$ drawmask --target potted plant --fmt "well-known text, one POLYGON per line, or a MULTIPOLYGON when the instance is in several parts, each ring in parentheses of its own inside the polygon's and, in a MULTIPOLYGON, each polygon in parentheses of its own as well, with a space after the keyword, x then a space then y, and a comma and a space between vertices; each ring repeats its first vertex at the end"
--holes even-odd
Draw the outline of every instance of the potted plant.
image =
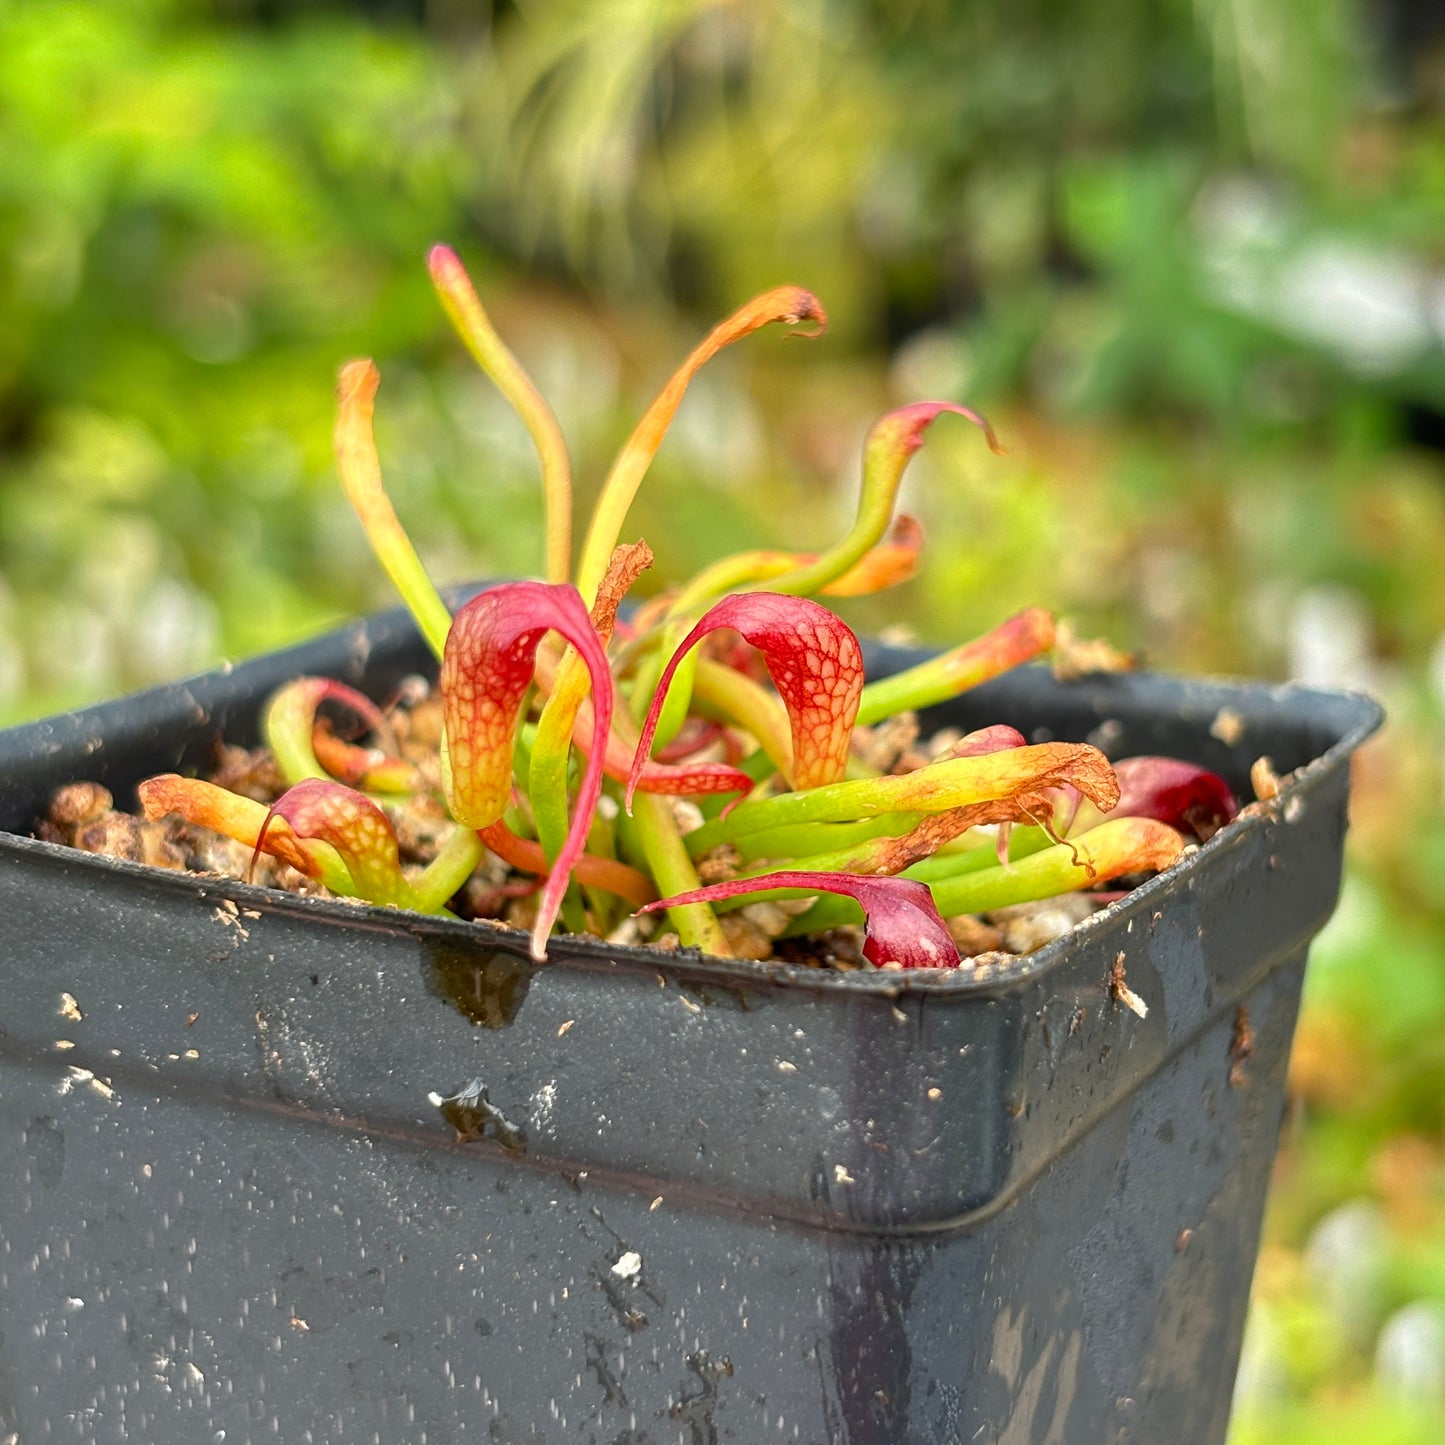
POLYGON ((0 1433, 82 1439, 757 1441, 1081 1440, 1222 1437, 1306 949, 1336 897, 1349 755, 1379 719, 1363 698, 1103 673, 1065 684, 1023 663, 1053 643, 1049 619, 1033 612, 938 660, 865 647, 809 593, 884 583, 912 566, 916 533, 888 531, 902 469, 930 423, 953 404, 904 407, 870 432, 857 526, 821 557, 759 552, 721 564, 617 626, 618 607, 648 554, 618 543, 628 504, 692 376, 715 351, 768 322, 824 322, 815 299, 793 287, 764 295, 710 333, 643 418, 606 483, 571 586, 569 484, 557 424, 493 330, 453 254, 437 248, 432 275, 467 344, 529 422, 549 495, 546 578, 443 600, 427 580, 382 491, 369 428, 375 369, 344 369, 337 446, 348 493, 410 610, 208 677, 0 735, 0 896, 5 932, 0 1117, 11 1169, 0 1192, 0 1433), (1153 875, 1036 952, 969 954, 968 915, 1146 872, 1153 875), (298 892, 154 865, 201 822, 294 870, 298 892), (439 772, 399 743, 376 704, 426 667, 438 655, 439 772), (955 734, 899 773, 852 747, 858 727, 915 707, 955 734), (510 864, 492 883, 537 897, 528 931, 446 914, 485 854, 510 864), (221 741, 248 747, 264 734, 283 777, 265 801, 196 777, 221 741), (617 942, 637 907, 666 911, 673 949, 617 942), (736 957, 825 929, 839 956, 736 957), (379 748, 355 747, 322 714, 337 702, 376 731, 379 748), (1254 760, 1268 754, 1262 797, 1224 827, 1254 760), (49 838, 105 835, 107 858, 27 835, 39 817, 49 838), (448 816, 381 807, 389 791, 447 802, 448 816), (151 825, 107 809, 138 786, 151 825), (715 650, 723 628, 758 650, 715 650))

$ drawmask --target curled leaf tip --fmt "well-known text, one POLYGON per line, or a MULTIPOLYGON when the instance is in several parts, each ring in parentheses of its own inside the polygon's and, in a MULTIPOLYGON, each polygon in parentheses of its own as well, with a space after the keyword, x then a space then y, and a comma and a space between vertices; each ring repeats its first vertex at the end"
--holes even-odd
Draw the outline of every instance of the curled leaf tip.
POLYGON ((283 833, 267 833, 268 811, 265 805, 203 780, 167 774, 147 779, 137 787, 144 815, 153 822, 173 812, 189 823, 223 834, 255 850, 265 841, 265 851, 309 876, 317 876, 315 862, 302 844, 287 831, 283 833))
POLYGON ((828 317, 822 304, 814 294, 801 288, 784 288, 793 295, 792 305, 783 314, 781 318, 789 327, 796 327, 805 322, 812 322, 812 330, 790 330, 789 335, 807 339, 819 337, 827 331, 828 317))
POLYGON ((357 788, 387 792, 408 792, 416 785, 416 769, 400 758, 396 735, 382 710, 369 697, 333 679, 307 676, 291 680, 271 696, 263 718, 264 735, 287 782, 296 783, 307 777, 327 775, 357 788), (378 740, 379 748, 363 748, 341 738, 317 712, 323 703, 329 701, 354 714, 378 740))
POLYGON ((911 404, 888 413, 877 423, 875 429, 881 436, 885 435, 910 452, 917 450, 922 445, 923 433, 941 414, 948 413, 962 416, 976 425, 983 433, 988 447, 997 455, 1007 455, 1006 449, 1001 445, 991 424, 982 414, 962 404, 944 401, 927 401, 911 404))
POLYGON ((816 335, 826 324, 826 315, 816 297, 801 287, 785 286, 760 294, 713 327, 669 379, 635 427, 609 472, 596 506, 577 571, 578 586, 589 602, 595 595, 624 520, 642 480, 694 376, 713 357, 728 346, 770 324, 781 323, 791 327, 805 321, 814 322, 816 335))

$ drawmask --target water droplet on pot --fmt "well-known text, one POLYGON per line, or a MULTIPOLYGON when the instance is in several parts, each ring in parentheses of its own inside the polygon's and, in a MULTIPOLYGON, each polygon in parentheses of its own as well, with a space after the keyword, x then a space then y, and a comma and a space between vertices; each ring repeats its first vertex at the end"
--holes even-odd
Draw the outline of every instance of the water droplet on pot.
POLYGON ((535 966, 526 958, 499 951, 488 951, 468 946, 450 938, 422 937, 422 973, 428 991, 452 1005, 476 1026, 501 1029, 514 1023, 528 992, 535 966))

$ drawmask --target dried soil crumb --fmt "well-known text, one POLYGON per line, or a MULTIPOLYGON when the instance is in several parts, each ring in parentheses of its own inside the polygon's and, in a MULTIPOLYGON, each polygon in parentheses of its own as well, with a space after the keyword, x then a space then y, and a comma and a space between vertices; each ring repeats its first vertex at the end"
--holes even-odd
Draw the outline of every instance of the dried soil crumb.
POLYGON ((179 871, 187 867, 186 851, 175 838, 173 830, 114 810, 110 793, 98 784, 78 782, 58 791, 37 832, 48 841, 59 842, 82 851, 179 871))
POLYGON ((285 788, 285 782, 269 749, 262 747, 249 749, 223 743, 218 751, 217 761, 210 778, 216 784, 255 801, 268 804, 276 799, 285 788))
POLYGON ((1280 794, 1282 784, 1279 775, 1275 772, 1272 760, 1266 756, 1261 756, 1252 764, 1250 772, 1251 784, 1258 800, 1264 802, 1272 801, 1280 794))
POLYGON ((1004 946, 1004 935, 1002 929, 973 915, 959 915, 945 920, 949 932, 961 956, 970 957, 999 950, 1004 946))
POLYGON ((1104 639, 1088 639, 1080 637, 1072 623, 1066 619, 1058 622, 1052 658, 1052 673, 1060 681, 1073 682, 1095 674, 1131 671, 1138 666, 1136 655, 1120 652, 1104 639))
POLYGON ((1247 1063, 1254 1053, 1256 1036, 1251 1024, 1248 1008, 1240 1004, 1235 1014, 1229 1053, 1230 1066, 1228 1078, 1229 1085, 1234 1088, 1242 1088, 1248 1084, 1247 1063))
POLYGON ((730 880, 737 875, 742 863, 742 858, 737 848, 730 844, 724 844, 705 855, 697 864, 697 872, 700 883, 706 885, 730 880))
POLYGON ((650 939, 655 927, 655 915, 633 915, 623 919, 606 937, 605 941, 616 946, 638 946, 646 944, 650 939))
POLYGON ((1236 710, 1228 708, 1220 708, 1216 714, 1209 731, 1212 736, 1229 747, 1235 747, 1243 736, 1245 729, 1244 719, 1236 710))
POLYGON ((994 911, 988 915, 989 922, 999 928, 1002 934, 1004 949, 1015 954, 1031 953, 1067 933, 1096 910, 1095 902, 1081 893, 1072 893, 1045 900, 1017 905, 994 911))
POLYGON ((898 769, 910 755, 919 736, 919 723, 915 712, 905 711, 871 728, 855 729, 852 752, 866 766, 881 774, 891 773, 898 769))
POLYGON ((80 825, 91 821, 113 810, 113 796, 104 786, 93 782, 79 782, 64 786, 55 793, 47 816, 57 827, 73 829, 80 825))
POLYGON ((625 1251, 611 1267, 611 1272, 621 1278, 635 1281, 642 1271, 642 1261, 640 1255, 635 1251, 625 1251))
POLYGON ((773 954, 773 939, 767 931, 743 912, 734 912, 721 915, 719 921, 727 945, 734 957, 759 961, 771 958, 773 954))
POLYGON ((843 926, 810 937, 777 939, 774 945, 774 957, 782 961, 810 967, 832 968, 844 971, 856 971, 872 968, 872 964, 865 960, 862 954, 863 929, 852 926, 843 926))

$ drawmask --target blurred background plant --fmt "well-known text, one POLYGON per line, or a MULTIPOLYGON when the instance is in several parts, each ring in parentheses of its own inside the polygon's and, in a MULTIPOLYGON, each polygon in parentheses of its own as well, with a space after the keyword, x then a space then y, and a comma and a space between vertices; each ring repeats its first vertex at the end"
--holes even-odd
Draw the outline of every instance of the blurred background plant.
POLYGON ((1009 6, 956 0, 375 0, 350 5, 252 0, 0 0, 0 715, 12 721, 278 644, 390 598, 334 481, 329 445, 337 364, 362 350, 381 360, 380 440, 396 505, 439 578, 538 572, 541 507, 527 438, 452 341, 431 296, 422 257, 436 238, 457 243, 482 280, 493 315, 558 409, 586 491, 677 353, 716 315, 780 280, 816 289, 835 318, 828 340, 806 349, 765 342, 723 358, 697 381, 633 516, 678 549, 653 575, 673 579, 732 547, 824 542, 851 506, 862 430, 886 406, 927 393, 986 407, 1013 449, 1004 463, 943 435, 914 464, 907 503, 929 529, 924 576, 897 594, 847 608, 852 624, 956 639, 1030 603, 1051 607, 1174 670, 1228 671, 1374 688, 1392 709, 1389 733, 1362 758, 1350 880, 1313 963, 1293 1069, 1295 1094, 1248 1335, 1235 1442, 1445 1439, 1445 581, 1445 130, 1445 45, 1438 9, 1404 0, 1014 0, 1009 6))

